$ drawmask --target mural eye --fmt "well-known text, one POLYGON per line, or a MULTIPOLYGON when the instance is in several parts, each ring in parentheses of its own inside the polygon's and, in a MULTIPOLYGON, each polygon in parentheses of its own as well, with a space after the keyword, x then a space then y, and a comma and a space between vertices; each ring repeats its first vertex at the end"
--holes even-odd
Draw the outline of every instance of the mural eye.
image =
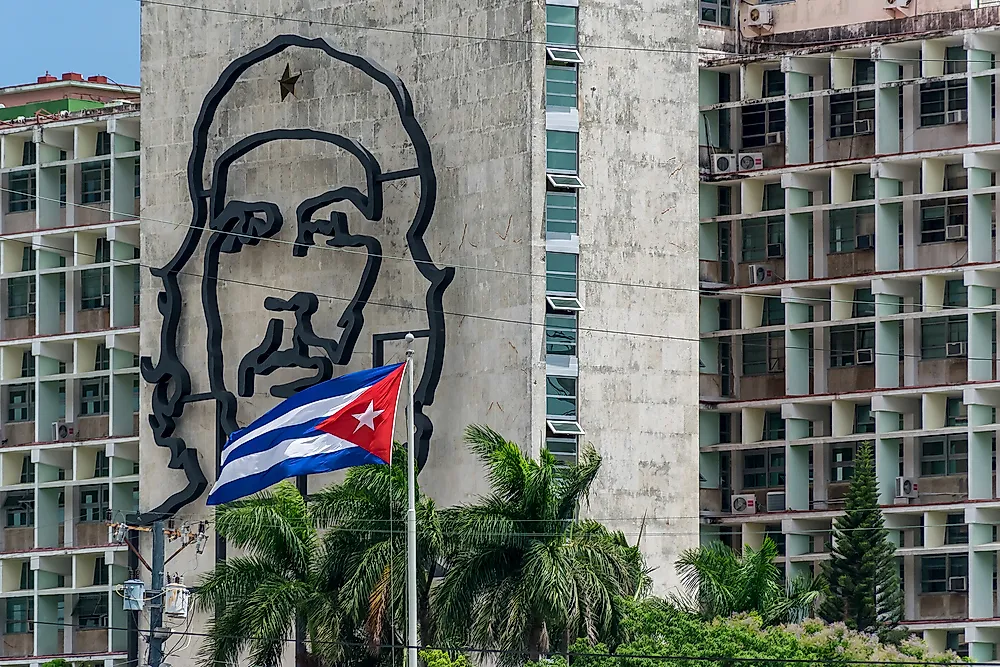
POLYGON ((226 205, 222 213, 212 220, 210 228, 223 237, 220 248, 222 253, 239 253, 245 246, 258 244, 261 239, 274 237, 280 230, 283 222, 280 210, 275 204, 267 202, 257 202, 249 203, 234 201, 226 205))

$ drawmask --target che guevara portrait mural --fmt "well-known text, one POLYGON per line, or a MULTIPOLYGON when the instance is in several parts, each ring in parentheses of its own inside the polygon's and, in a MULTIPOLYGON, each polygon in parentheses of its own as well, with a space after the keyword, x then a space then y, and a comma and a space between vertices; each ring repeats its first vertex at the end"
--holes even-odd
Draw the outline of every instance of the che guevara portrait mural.
POLYGON ((421 345, 415 388, 416 452, 420 465, 426 461, 433 425, 426 409, 433 404, 445 353, 443 296, 455 273, 433 259, 424 235, 434 221, 437 182, 429 143, 414 113, 413 101, 401 78, 370 59, 340 50, 326 41, 285 34, 229 63, 205 96, 191 131, 192 145, 186 168, 191 215, 171 238, 181 240, 165 263, 151 270, 160 322, 157 353, 142 360, 141 373, 151 387, 149 422, 155 444, 169 450, 169 465, 187 480, 139 518, 145 522, 170 516, 205 493, 209 475, 228 434, 249 422, 277 400, 351 370, 387 363, 407 333, 414 333, 421 345), (214 427, 183 428, 186 417, 197 404, 214 408, 214 427))

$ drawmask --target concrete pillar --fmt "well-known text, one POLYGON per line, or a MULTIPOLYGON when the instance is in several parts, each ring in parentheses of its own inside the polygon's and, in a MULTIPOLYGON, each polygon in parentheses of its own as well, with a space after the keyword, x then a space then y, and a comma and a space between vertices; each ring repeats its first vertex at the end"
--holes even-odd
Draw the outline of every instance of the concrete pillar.
POLYGON ((898 230, 901 213, 901 207, 899 203, 883 203, 882 199, 899 196, 901 184, 899 180, 879 176, 875 177, 876 198, 875 213, 876 271, 894 271, 899 269, 899 251, 898 230))
POLYGON ((992 74, 978 74, 991 69, 991 52, 974 49, 967 49, 967 56, 968 63, 967 70, 969 76, 967 93, 968 125, 968 140, 970 144, 979 144, 992 143, 994 138, 992 110, 992 93, 991 89, 994 77, 992 74))
MULTIPOLYGON (((787 280, 805 280, 809 278, 809 263, 808 242, 813 220, 813 213, 809 212, 801 213, 787 213, 785 221, 785 268, 787 280)), ((786 209, 794 209, 808 206, 808 199, 809 191, 801 188, 785 188, 786 209)), ((804 142, 808 151, 808 141, 804 142)))
MULTIPOLYGON (((810 161, 809 148, 809 99, 804 97, 799 99, 786 99, 785 147, 786 151, 786 164, 805 164, 810 161)), ((809 74, 789 71, 786 75, 786 93, 793 94, 808 92, 809 87, 809 74)))
MULTIPOLYGON (((969 262, 992 262, 994 255, 993 251, 992 226, 993 217, 992 208, 992 198, 994 193, 988 192, 974 192, 978 189, 991 187, 992 177, 993 172, 985 168, 969 167, 968 172, 968 187, 970 191, 968 198, 967 229, 969 262)), ((974 125, 970 117, 970 128, 974 125)), ((989 104, 987 100, 987 111, 989 111, 989 104)))
POLYGON ((879 58, 876 62, 876 87, 875 112, 876 142, 875 153, 880 154, 891 154, 900 152, 900 127, 898 110, 900 87, 881 87, 887 83, 898 80, 899 76, 898 63, 893 61, 879 58))
POLYGON ((785 468, 785 496, 786 508, 790 510, 809 510, 809 453, 811 446, 807 444, 796 444, 796 442, 808 437, 809 421, 804 419, 786 419, 786 436, 789 444, 786 445, 785 468))
MULTIPOLYGON (((899 361, 898 357, 900 328, 897 320, 878 320, 875 326, 875 362, 876 386, 880 388, 891 388, 900 386, 899 377, 899 361)), ((900 313, 900 297, 883 293, 876 293, 874 297, 876 305, 876 315, 881 317, 900 313)))
MULTIPOLYGON (((992 358, 993 323, 994 311, 987 309, 983 310, 973 310, 968 317, 968 354, 967 365, 969 381, 988 381, 993 379, 994 364, 992 358)), ((992 305, 992 291, 989 286, 969 285, 967 289, 969 307, 974 308, 986 307, 992 305)))

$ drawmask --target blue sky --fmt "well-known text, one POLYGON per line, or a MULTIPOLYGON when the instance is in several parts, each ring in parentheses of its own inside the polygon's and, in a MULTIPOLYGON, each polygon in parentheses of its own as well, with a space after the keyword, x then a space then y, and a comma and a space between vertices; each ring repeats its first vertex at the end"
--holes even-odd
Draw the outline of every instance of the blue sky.
POLYGON ((79 72, 85 76, 104 75, 122 84, 139 85, 139 25, 140 3, 136 0, 0 0, 0 87, 32 82, 47 70, 57 77, 68 71, 79 72))

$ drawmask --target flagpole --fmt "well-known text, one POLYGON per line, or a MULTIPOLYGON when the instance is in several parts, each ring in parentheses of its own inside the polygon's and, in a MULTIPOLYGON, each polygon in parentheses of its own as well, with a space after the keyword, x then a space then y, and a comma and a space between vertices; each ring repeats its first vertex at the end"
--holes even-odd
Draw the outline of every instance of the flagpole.
POLYGON ((406 450, 407 454, 408 503, 407 518, 407 598, 408 606, 407 621, 408 625, 407 640, 407 667, 417 667, 417 648, 418 644, 417 621, 417 579, 416 575, 417 543, 415 500, 415 434, 413 370, 413 334, 408 333, 405 338, 407 345, 406 356, 407 370, 407 418, 408 438, 406 450))

